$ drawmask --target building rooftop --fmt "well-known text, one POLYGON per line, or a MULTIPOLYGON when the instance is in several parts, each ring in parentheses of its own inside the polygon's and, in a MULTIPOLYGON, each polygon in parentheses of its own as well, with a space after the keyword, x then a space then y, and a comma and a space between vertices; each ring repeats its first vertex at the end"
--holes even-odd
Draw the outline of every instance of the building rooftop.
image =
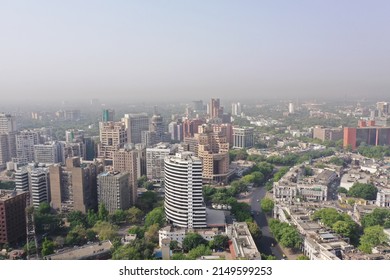
POLYGON ((225 221, 225 216, 224 211, 219 210, 215 210, 207 208, 206 209, 206 218, 207 226, 210 227, 221 227, 225 226, 226 222, 225 221))
POLYGON ((0 201, 7 201, 7 200, 12 198, 16 196, 27 192, 16 191, 10 190, 0 190, 0 201))
POLYGON ((51 260, 71 260, 92 259, 102 255, 109 254, 112 246, 112 243, 109 241, 105 241, 86 245, 81 247, 66 249, 60 252, 50 255, 46 256, 46 259, 51 260))

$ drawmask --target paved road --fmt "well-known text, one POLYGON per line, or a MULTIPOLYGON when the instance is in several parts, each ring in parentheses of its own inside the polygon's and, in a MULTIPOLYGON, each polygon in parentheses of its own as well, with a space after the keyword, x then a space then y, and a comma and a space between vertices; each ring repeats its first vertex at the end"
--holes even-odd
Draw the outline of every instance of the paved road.
POLYGON ((261 187, 253 189, 251 204, 251 210, 254 211, 254 218, 256 222, 260 228, 262 232, 262 236, 260 239, 260 246, 259 251, 267 255, 274 255, 278 259, 283 259, 283 253, 277 244, 277 243, 270 232, 266 218, 265 214, 261 210, 258 200, 260 201, 265 195, 266 191, 265 187, 261 187), (276 245, 275 247, 271 246, 272 243, 276 245))

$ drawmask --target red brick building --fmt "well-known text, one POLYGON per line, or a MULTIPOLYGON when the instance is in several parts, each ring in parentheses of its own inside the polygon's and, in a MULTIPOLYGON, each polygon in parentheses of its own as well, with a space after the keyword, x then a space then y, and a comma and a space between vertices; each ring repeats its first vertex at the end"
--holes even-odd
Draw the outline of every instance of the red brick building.
POLYGON ((24 238, 26 238, 26 215, 25 213, 27 197, 27 192, 19 192, 0 190, 0 244, 8 243, 12 243, 24 238))
POLYGON ((370 145, 377 146, 390 145, 390 127, 375 126, 375 121, 372 120, 368 121, 363 120, 359 120, 358 127, 356 128, 344 127, 344 147, 351 147, 353 151, 363 143, 370 145))

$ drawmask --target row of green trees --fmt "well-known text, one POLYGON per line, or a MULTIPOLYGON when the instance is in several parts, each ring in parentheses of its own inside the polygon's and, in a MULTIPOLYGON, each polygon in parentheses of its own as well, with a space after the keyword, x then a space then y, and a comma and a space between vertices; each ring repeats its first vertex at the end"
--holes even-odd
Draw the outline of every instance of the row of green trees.
POLYGON ((303 154, 296 154, 276 155, 267 157, 260 155, 248 155, 245 150, 233 150, 229 152, 230 158, 232 160, 245 160, 254 161, 258 163, 266 164, 266 163, 274 165, 285 166, 293 166, 305 162, 309 160, 323 157, 327 157, 335 154, 335 148, 328 148, 324 150, 315 150, 306 152, 303 154))
POLYGON ((375 200, 377 195, 378 189, 373 185, 368 183, 363 183, 355 182, 352 187, 348 190, 342 187, 341 186, 338 190, 339 193, 344 193, 349 197, 357 198, 361 198, 367 200, 375 200))
POLYGON ((344 237, 350 238, 352 244, 359 247, 357 248, 366 253, 371 253, 373 247, 380 245, 387 244, 388 242, 388 238, 384 232, 384 228, 390 228, 390 210, 381 208, 375 209, 372 213, 365 215, 362 219, 362 228, 353 221, 350 216, 344 213, 340 213, 335 209, 331 208, 327 208, 316 211, 312 216, 312 219, 321 221, 325 225, 344 237))
MULTIPOLYGON (((55 248, 66 246, 81 246, 91 241, 106 240, 119 241, 117 237, 117 232, 120 224, 127 223, 138 225, 143 222, 144 212, 137 208, 133 207, 127 210, 117 210, 112 214, 109 213, 103 204, 100 204, 97 212, 90 210, 85 214, 79 211, 72 211, 65 216, 53 213, 50 207, 47 203, 42 203, 38 208, 34 210, 34 215, 37 233, 47 235, 42 244, 42 250, 41 252, 43 256, 53 253, 55 248)), ((149 223, 148 225, 153 224, 156 220, 159 223, 164 220, 163 213, 156 214, 157 210, 147 215, 145 221, 149 223)), ((35 248, 26 248, 28 250, 35 248)))
POLYGON ((126 245, 120 245, 115 247, 113 254, 113 259, 128 259, 132 260, 147 259, 154 259, 153 250, 158 244, 158 232, 161 227, 165 224, 165 215, 163 207, 157 207, 148 213, 145 217, 144 223, 140 222, 132 226, 127 232, 131 234, 136 234, 137 239, 133 241, 126 245))
POLYGON ((358 147, 357 152, 366 157, 378 159, 383 159, 383 157, 390 156, 390 147, 388 146, 368 146, 364 144, 358 147))
POLYGON ((296 228, 289 224, 284 222, 282 222, 276 219, 270 219, 269 222, 269 226, 271 231, 275 238, 279 243, 279 244, 286 248, 299 249, 301 246, 303 241, 301 236, 297 230, 296 228))
POLYGON ((182 245, 182 251, 177 252, 173 255, 172 259, 177 260, 194 260, 204 255, 210 255, 212 252, 212 250, 226 250, 229 245, 228 241, 229 241, 228 237, 224 235, 219 235, 215 236, 213 240, 209 241, 205 240, 202 236, 197 233, 188 233, 184 239, 182 245))
POLYGON ((312 215, 311 219, 321 221, 325 225, 344 237, 350 238, 352 244, 356 245, 358 244, 361 231, 358 224, 354 222, 348 214, 344 213, 339 213, 336 209, 332 208, 323 208, 325 209, 318 210, 312 215))

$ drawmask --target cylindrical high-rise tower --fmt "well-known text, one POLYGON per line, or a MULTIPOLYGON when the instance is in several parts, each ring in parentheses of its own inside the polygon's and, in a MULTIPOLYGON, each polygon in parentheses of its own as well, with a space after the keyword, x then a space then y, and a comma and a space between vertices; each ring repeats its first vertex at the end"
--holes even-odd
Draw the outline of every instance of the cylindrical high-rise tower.
POLYGON ((182 152, 184 153, 179 153, 174 156, 169 156, 165 158, 164 170, 165 196, 165 212, 168 222, 175 226, 189 228, 203 228, 207 226, 206 219, 206 210, 202 194, 202 161, 189 152, 182 152))

